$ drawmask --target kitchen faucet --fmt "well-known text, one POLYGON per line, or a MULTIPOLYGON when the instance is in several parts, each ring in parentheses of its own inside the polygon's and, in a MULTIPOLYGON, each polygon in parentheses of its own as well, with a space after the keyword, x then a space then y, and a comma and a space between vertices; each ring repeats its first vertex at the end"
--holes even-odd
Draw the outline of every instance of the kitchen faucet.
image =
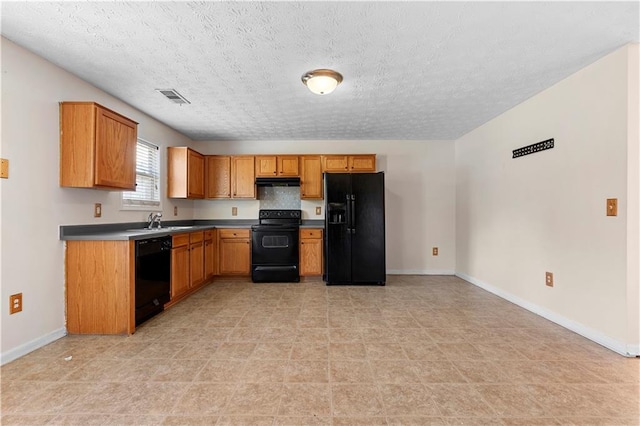
POLYGON ((157 223, 159 230, 161 227, 161 221, 162 213, 150 213, 148 217, 148 229, 152 229, 155 222, 156 223, 157 223))

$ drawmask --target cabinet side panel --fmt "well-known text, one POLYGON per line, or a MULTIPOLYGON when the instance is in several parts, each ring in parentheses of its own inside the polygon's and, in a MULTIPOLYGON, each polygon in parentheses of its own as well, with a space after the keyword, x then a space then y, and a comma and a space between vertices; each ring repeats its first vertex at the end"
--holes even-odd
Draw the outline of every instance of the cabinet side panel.
POLYGON ((168 184, 167 191, 167 196, 170 198, 187 198, 187 148, 181 147, 169 147, 167 156, 168 160, 168 175, 167 180, 168 184))
POLYGON ((95 106, 88 104, 75 104, 62 102, 60 106, 60 186, 71 187, 93 187, 94 168, 93 166, 95 129, 95 106))
POLYGON ((127 241, 68 241, 66 253, 67 318, 67 329, 69 333, 86 334, 127 334, 133 332, 132 263, 131 243, 127 241))

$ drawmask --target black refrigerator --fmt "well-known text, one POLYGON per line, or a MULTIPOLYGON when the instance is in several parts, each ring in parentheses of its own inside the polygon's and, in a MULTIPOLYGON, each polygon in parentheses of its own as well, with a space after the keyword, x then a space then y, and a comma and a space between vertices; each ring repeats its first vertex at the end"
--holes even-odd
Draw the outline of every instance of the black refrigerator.
POLYGON ((325 212, 324 265, 323 279, 327 285, 344 284, 385 285, 386 277, 385 252, 385 233, 384 172, 376 173, 324 173, 325 212))

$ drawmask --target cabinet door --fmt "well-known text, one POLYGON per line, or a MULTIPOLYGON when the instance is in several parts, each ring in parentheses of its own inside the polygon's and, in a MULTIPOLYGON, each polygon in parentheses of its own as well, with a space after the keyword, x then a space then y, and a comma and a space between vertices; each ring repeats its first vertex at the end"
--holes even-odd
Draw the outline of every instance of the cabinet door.
POLYGON ((323 170, 326 172, 347 172, 349 164, 347 155, 328 155, 323 157, 324 161, 324 166, 323 170))
POLYGON ((323 247, 322 243, 323 229, 300 229, 300 272, 301 276, 322 275, 323 253, 323 247))
POLYGON ((206 198, 231 198, 231 157, 227 156, 206 156, 206 198))
POLYGON ((205 279, 210 279, 215 273, 215 262, 216 252, 215 248, 216 246, 213 239, 209 239, 204 241, 204 273, 205 279))
POLYGON ((220 275, 249 275, 250 271, 250 243, 249 239, 239 238, 237 239, 220 239, 220 243, 219 247, 220 253, 219 260, 220 258, 220 275))
POLYGON ((255 176, 266 177, 271 177, 277 175, 277 163, 276 156, 255 156, 255 176))
POLYGON ((277 170, 279 176, 299 176, 299 156, 277 156, 277 170))
POLYGON ((136 160, 137 128, 128 121, 123 120, 120 116, 96 106, 96 130, 95 153, 95 186, 135 190, 136 178, 135 168, 136 160))
POLYGON ((194 287, 200 284, 204 281, 204 245, 202 241, 195 243, 190 245, 190 281, 189 286, 194 287))
POLYGON ((349 170, 353 172, 376 172, 376 155, 352 155, 354 156, 349 156, 348 161, 349 170))
POLYGON ((232 176, 233 198, 256 198, 255 176, 254 161, 254 156, 239 156, 235 157, 232 157, 232 176))
POLYGON ((322 199, 323 195, 322 168, 321 156, 302 156, 300 158, 301 174, 300 172, 301 180, 301 199, 322 199))
POLYGON ((189 289, 189 278, 190 280, 189 272, 190 266, 189 253, 189 245, 171 249, 171 298, 173 299, 181 295, 189 289))
POLYGON ((204 156, 197 152, 188 149, 187 164, 187 183, 188 191, 187 198, 204 198, 205 194, 204 169, 205 166, 204 161, 204 156))

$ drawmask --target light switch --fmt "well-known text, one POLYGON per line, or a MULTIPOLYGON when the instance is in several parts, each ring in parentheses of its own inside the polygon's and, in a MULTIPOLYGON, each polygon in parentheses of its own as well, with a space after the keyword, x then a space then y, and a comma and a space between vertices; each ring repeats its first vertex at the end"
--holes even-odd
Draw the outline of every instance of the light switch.
POLYGON ((607 216, 617 216, 617 198, 613 198, 611 199, 607 199, 607 216))

